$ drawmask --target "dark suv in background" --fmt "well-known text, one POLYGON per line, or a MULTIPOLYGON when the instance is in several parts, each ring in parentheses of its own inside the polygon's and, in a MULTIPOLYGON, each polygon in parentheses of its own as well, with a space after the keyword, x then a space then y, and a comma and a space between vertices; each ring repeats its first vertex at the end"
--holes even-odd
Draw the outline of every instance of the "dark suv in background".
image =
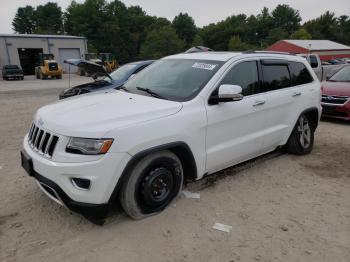
POLYGON ((12 79, 23 80, 24 78, 23 70, 18 66, 16 65, 4 65, 2 69, 2 76, 4 80, 8 80, 12 79))

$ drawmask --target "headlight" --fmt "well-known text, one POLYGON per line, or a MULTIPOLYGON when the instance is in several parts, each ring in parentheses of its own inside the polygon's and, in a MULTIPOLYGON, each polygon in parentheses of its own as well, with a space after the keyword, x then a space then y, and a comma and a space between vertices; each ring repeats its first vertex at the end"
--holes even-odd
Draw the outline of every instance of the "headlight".
POLYGON ((107 153, 113 142, 113 139, 95 139, 81 138, 77 138, 71 137, 66 148, 66 151, 70 153, 80 154, 91 155, 103 154, 107 153))

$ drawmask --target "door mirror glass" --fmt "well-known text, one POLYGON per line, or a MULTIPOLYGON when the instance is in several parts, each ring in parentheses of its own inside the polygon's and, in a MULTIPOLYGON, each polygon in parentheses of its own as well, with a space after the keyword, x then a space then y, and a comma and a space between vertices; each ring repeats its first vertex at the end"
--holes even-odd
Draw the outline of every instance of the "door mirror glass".
POLYGON ((218 94, 218 98, 223 100, 232 101, 238 101, 243 99, 242 91, 242 87, 237 85, 233 85, 225 84, 219 87, 218 94))

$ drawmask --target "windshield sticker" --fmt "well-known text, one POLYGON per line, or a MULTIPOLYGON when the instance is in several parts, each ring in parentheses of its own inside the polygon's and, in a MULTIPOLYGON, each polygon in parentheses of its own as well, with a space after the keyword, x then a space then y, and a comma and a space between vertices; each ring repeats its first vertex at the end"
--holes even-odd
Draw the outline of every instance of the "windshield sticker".
POLYGON ((218 65, 214 64, 198 63, 196 63, 191 67, 195 68, 207 70, 212 70, 218 65))

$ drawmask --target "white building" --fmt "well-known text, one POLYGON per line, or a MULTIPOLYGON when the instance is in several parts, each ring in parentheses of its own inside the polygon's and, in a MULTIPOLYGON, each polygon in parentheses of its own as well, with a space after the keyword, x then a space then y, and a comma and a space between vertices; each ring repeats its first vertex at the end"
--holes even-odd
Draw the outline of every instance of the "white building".
MULTIPOLYGON (((68 65, 63 63, 64 59, 78 58, 82 58, 87 51, 87 39, 83 37, 63 35, 45 35, 23 34, 0 34, 0 69, 4 65, 12 64, 21 66, 26 75, 34 74, 34 69, 38 64, 38 53, 51 53, 55 56, 55 60, 62 66, 64 71, 68 72, 68 65)), ((71 67, 71 73, 78 69, 71 67)))

